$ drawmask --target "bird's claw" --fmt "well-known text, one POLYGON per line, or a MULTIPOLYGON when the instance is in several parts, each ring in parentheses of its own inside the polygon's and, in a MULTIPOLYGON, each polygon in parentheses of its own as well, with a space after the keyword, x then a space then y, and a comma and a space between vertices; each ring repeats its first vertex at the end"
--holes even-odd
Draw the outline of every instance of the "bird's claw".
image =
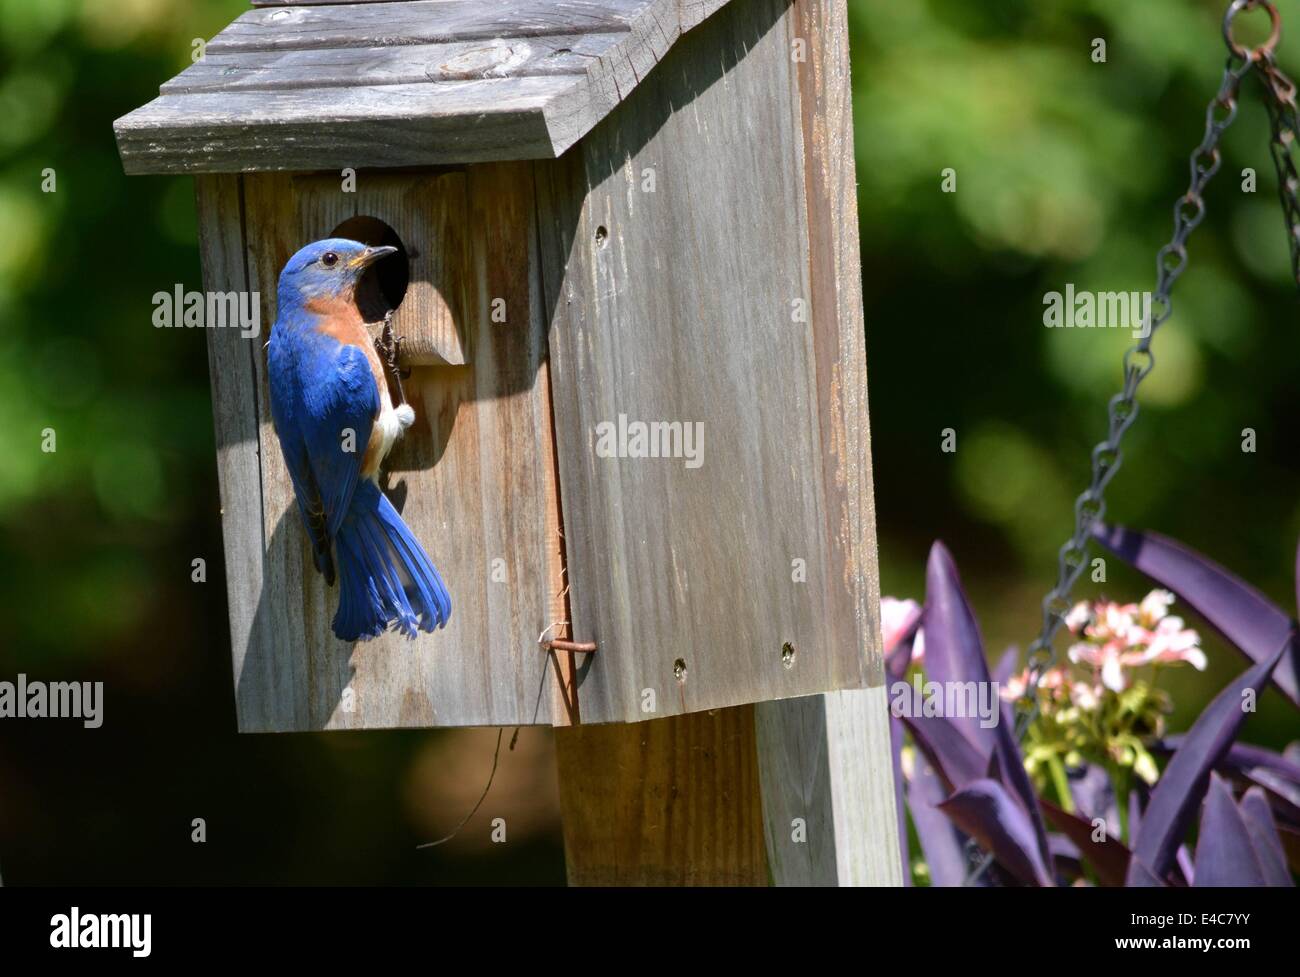
POLYGON ((385 365, 394 377, 398 404, 406 403, 401 381, 410 377, 410 369, 403 370, 398 366, 405 337, 394 336, 392 325, 393 310, 389 310, 385 315, 380 335, 375 341, 375 346, 385 365))

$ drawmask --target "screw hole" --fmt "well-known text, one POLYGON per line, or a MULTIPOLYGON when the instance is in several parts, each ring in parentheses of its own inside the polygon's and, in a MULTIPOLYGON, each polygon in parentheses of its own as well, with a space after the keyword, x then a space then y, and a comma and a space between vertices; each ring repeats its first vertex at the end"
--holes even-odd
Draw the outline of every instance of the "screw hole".
POLYGON ((795 647, 788 641, 782 644, 782 654, 781 658, 783 666, 787 669, 792 669, 795 663, 796 655, 795 647))
POLYGON ((608 242, 608 232, 606 227, 602 225, 597 227, 595 234, 595 242, 597 247, 602 249, 606 247, 608 242))
POLYGON ((687 669, 686 664, 683 659, 679 658, 674 661, 673 670, 674 676, 679 683, 684 683, 687 676, 687 669))

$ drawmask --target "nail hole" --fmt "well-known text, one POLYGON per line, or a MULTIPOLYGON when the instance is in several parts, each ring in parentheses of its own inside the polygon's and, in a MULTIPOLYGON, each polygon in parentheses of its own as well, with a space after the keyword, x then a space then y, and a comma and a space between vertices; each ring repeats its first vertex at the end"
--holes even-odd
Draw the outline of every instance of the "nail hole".
POLYGON ((329 236, 358 241, 369 246, 392 246, 398 248, 398 252, 379 261, 364 272, 357 289, 356 302, 366 322, 381 322, 388 311, 397 309, 404 298, 409 284, 410 270, 410 253, 405 244, 390 226, 378 218, 358 215, 338 225, 329 236))
POLYGON ((606 227, 602 225, 596 229, 595 236, 595 243, 598 248, 604 248, 608 242, 608 232, 606 227))
POLYGON ((781 658, 783 666, 787 669, 791 669, 795 665, 796 653, 794 646, 789 641, 782 644, 782 653, 781 658))
POLYGON ((686 664, 683 659, 679 658, 675 660, 673 667, 673 673, 676 679, 680 683, 684 683, 687 676, 687 669, 686 664))

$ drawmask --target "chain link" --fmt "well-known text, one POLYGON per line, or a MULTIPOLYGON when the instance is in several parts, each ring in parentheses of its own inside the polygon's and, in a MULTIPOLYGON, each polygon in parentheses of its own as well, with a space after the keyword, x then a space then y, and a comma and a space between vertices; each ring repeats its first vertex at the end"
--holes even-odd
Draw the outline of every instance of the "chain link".
POLYGON ((1267 100, 1271 126, 1270 150, 1278 177, 1279 197, 1287 227, 1292 266, 1293 280, 1300 286, 1300 179, 1295 156, 1300 132, 1300 122, 1297 118, 1296 85, 1277 65, 1274 54, 1270 49, 1257 61, 1256 68, 1270 96, 1267 100))
POLYGON ((1087 564, 1088 545, 1093 529, 1105 514, 1104 490, 1122 464, 1121 438, 1139 415, 1135 393, 1156 364, 1151 344, 1157 329, 1172 315, 1172 288, 1185 269, 1188 258, 1186 241, 1205 216, 1204 190, 1221 165, 1220 139, 1237 115, 1240 83, 1253 67, 1253 61, 1232 49, 1217 94, 1207 107, 1204 137, 1189 158, 1190 179, 1188 190, 1173 204, 1174 230, 1170 241, 1156 253, 1156 285, 1141 338, 1125 352, 1123 362, 1124 384, 1108 403, 1108 436, 1092 449, 1092 476, 1089 486, 1075 499, 1075 531, 1059 550, 1057 583, 1042 601, 1042 627, 1027 652, 1028 675, 1015 735, 1021 740, 1040 712, 1037 690, 1042 675, 1056 664, 1055 638, 1070 607, 1070 593, 1087 564))
MULTIPOLYGON (((1174 230, 1170 240, 1156 256, 1156 285, 1142 337, 1123 354, 1123 388, 1108 402, 1108 435, 1091 450, 1092 473, 1089 485, 1075 500, 1075 530, 1058 551, 1057 580, 1042 602, 1042 627, 1027 651, 1027 685, 1018 702, 1017 740, 1022 741, 1041 710, 1037 692, 1042 676, 1057 663, 1054 641, 1070 608, 1070 594, 1086 566, 1092 532, 1105 513, 1104 489, 1122 466, 1121 439, 1138 415, 1137 390, 1156 364, 1151 344, 1157 329, 1172 316, 1172 289, 1188 263, 1187 240, 1205 216, 1204 190, 1222 165, 1220 143, 1224 133, 1236 118, 1241 82, 1254 69, 1265 86, 1272 133, 1271 153, 1278 176, 1281 203, 1287 227, 1294 279, 1300 287, 1300 174, 1295 156, 1300 135, 1300 113, 1297 109, 1295 84, 1277 66, 1274 50, 1280 38, 1281 22, 1277 8, 1268 0, 1233 0, 1224 18, 1223 30, 1229 53, 1217 94, 1207 106, 1204 138, 1189 156, 1189 189, 1173 204, 1174 230), (1270 37, 1257 48, 1246 48, 1235 41, 1231 27, 1238 13, 1264 9, 1271 19, 1270 37)), ((967 886, 978 880, 994 861, 987 853, 966 879, 967 886)))

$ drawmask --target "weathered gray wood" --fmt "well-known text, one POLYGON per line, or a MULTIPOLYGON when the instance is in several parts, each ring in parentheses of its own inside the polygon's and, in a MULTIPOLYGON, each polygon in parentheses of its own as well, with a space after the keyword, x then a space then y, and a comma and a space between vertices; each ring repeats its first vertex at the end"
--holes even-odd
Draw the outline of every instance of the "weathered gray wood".
POLYGON ((888 701, 884 685, 795 699, 760 703, 755 706, 756 737, 768 860, 775 885, 902 885, 888 720, 888 701))
POLYGON ((601 644, 579 693, 583 722, 643 720, 642 691, 655 689, 659 715, 864 686, 878 652, 864 620, 861 568, 845 515, 848 472, 835 467, 849 446, 826 443, 831 435, 866 437, 866 428, 842 426, 848 373, 837 383, 822 377, 817 345, 837 346, 836 308, 799 312, 814 303, 800 110, 791 57, 793 17, 787 1, 751 0, 730 6, 675 46, 663 71, 653 73, 563 161, 538 166, 561 481, 575 634, 601 644), (623 414, 633 420, 704 424, 704 466, 688 470, 681 459, 598 458, 596 427, 623 414), (655 192, 643 191, 648 169, 654 170, 655 192))
POLYGON ((176 172, 235 172, 243 170, 307 170, 417 165, 499 159, 523 159, 555 154, 572 143, 590 123, 580 81, 570 76, 528 77, 405 85, 164 95, 115 122, 119 150, 127 173, 176 172))
MULTIPOLYGON (((684 25, 693 27, 730 0, 680 0, 684 25)), ((301 0, 251 0, 252 7, 294 7, 304 5, 301 0)), ((309 0, 310 5, 332 5, 378 3, 389 3, 393 0, 309 0)), ((557 6, 563 4, 564 0, 552 0, 557 6)))
POLYGON ((162 86, 163 95, 209 92, 389 85, 541 75, 578 75, 586 73, 593 57, 598 57, 621 39, 623 34, 600 33, 529 38, 461 41, 434 44, 275 51, 210 52, 162 86))
POLYGON ((116 121, 117 142, 127 172, 224 172, 423 165, 491 160, 552 158, 561 154, 627 96, 679 38, 725 0, 513 0, 494 4, 470 0, 416 0, 402 3, 301 6, 255 9, 243 15, 208 43, 205 59, 163 86, 160 98, 116 121))
POLYGON ((878 588, 866 394, 866 369, 860 275, 847 18, 844 0, 798 0, 795 6, 794 34, 807 40, 808 59, 800 63, 798 76, 808 205, 814 346, 819 388, 835 391, 820 419, 825 482, 832 490, 835 531, 831 534, 834 571, 852 582, 855 612, 867 662, 869 688, 755 706, 769 862, 777 884, 902 884, 885 685, 879 650, 878 588), (803 818, 807 834, 804 844, 792 840, 791 820, 803 818))
POLYGON ((656 0, 410 0, 379 5, 359 4, 310 6, 295 6, 288 9, 254 9, 242 14, 207 45, 209 53, 243 50, 272 50, 383 46, 501 38, 524 38, 558 34, 626 31, 656 0))
MULTIPOLYGON (((265 410, 257 384, 256 366, 270 323, 263 318, 263 334, 245 339, 236 329, 207 329, 207 333, 225 561, 225 577, 236 688, 243 690, 238 699, 241 728, 271 728, 280 686, 300 683, 305 677, 288 662, 277 674, 266 657, 248 656, 248 649, 270 639, 272 618, 258 613, 263 584, 264 537, 260 461, 259 410, 265 410)), ((242 177, 225 175, 195 178, 200 250, 206 291, 247 293, 251 290, 246 263, 242 177)))
MULTIPOLYGON (((338 596, 313 569, 283 460, 266 409, 265 354, 257 354, 263 524, 227 528, 266 539, 255 617, 267 623, 244 653, 237 691, 241 730, 293 730, 414 726, 548 724, 568 722, 551 664, 537 644, 540 633, 564 616, 543 323, 530 271, 535 212, 528 168, 501 164, 466 172, 471 262, 466 278, 470 309, 464 326, 474 358, 469 366, 417 367, 405 385, 418 419, 389 457, 390 495, 445 576, 454 604, 448 628, 408 642, 395 635, 351 646, 338 641, 329 630, 338 596), (492 299, 504 298, 507 322, 490 321, 492 299)), ((274 281, 287 257, 317 231, 321 215, 302 203, 286 175, 245 176, 250 282, 260 292, 265 321, 274 321, 274 281)), ((421 248, 451 250, 458 245, 425 237, 421 248)), ((438 174, 408 175, 412 189, 438 174)))

